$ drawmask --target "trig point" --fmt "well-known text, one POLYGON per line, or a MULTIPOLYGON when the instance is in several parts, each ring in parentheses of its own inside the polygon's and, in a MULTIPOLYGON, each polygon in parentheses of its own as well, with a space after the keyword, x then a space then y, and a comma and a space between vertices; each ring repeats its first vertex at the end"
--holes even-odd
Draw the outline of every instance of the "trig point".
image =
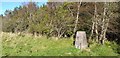
POLYGON ((75 47, 82 50, 82 49, 86 49, 88 46, 87 40, 86 37, 86 32, 84 31, 77 31, 76 36, 75 43, 75 47))

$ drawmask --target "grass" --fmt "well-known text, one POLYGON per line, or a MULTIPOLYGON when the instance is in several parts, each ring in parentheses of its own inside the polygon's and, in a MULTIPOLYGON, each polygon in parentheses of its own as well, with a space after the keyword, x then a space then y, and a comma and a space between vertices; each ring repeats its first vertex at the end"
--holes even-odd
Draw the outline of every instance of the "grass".
MULTIPOLYGON (((28 35, 23 36, 14 34, 9 35, 11 34, 4 33, 2 39, 2 43, 3 47, 2 54, 4 56, 115 56, 119 55, 112 47, 111 43, 109 42, 104 45, 99 45, 96 43, 91 44, 89 48, 87 50, 81 51, 80 49, 76 49, 72 44, 72 42, 73 40, 69 38, 63 38, 56 40, 56 38, 52 38, 48 39, 47 38, 46 36, 42 36, 36 37, 28 35)), ((113 46, 115 46, 114 44, 113 46)))

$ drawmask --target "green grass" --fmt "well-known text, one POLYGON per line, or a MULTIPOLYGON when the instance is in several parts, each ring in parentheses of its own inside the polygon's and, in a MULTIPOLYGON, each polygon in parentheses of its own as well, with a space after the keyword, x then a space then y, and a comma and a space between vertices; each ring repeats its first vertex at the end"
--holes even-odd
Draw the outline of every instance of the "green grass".
POLYGON ((74 40, 67 38, 63 38, 56 40, 56 38, 52 38, 48 39, 44 36, 34 37, 29 35, 21 36, 13 34, 10 35, 6 33, 4 33, 2 39, 3 50, 2 51, 3 56, 114 56, 118 55, 112 47, 111 47, 112 45, 108 43, 104 45, 99 45, 96 43, 91 44, 89 48, 87 50, 83 51, 79 50, 81 49, 77 49, 72 45, 72 41, 74 40))

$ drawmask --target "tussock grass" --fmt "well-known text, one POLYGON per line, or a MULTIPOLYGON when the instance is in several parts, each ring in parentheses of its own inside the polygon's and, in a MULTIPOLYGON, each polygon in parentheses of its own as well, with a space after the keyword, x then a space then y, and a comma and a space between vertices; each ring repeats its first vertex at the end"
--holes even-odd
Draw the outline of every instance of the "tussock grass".
POLYGON ((83 51, 80 50, 75 48, 72 44, 72 41, 74 40, 67 38, 62 38, 57 40, 53 37, 48 39, 47 38, 46 36, 40 36, 36 37, 29 35, 24 35, 24 36, 13 34, 4 33, 2 37, 2 39, 3 51, 2 49, 3 56, 114 56, 118 55, 111 46, 113 46, 110 43, 110 41, 108 44, 104 45, 99 45, 96 43, 91 44, 89 48, 87 50, 83 51))

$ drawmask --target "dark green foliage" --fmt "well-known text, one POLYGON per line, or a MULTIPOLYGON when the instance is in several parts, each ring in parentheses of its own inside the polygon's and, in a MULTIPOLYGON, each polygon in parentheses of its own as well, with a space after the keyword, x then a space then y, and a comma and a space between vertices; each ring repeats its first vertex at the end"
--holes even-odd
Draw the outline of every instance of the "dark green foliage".
MULTIPOLYGON (((3 21, 2 19, 3 24, 2 29, 4 32, 12 32, 16 33, 21 32, 32 33, 34 36, 34 34, 43 35, 52 36, 63 37, 67 36, 68 37, 72 36, 74 34, 73 30, 75 25, 75 22, 77 14, 77 2, 75 3, 47 3, 47 5, 44 5, 40 7, 37 6, 36 3, 32 2, 30 2, 26 4, 15 8, 14 11, 8 10, 6 10, 5 15, 4 17, 3 15, 3 21), (54 6, 54 10, 53 8, 54 6)), ((80 11, 79 18, 77 26, 77 31, 86 31, 87 35, 88 38, 91 30, 92 22, 91 18, 93 17, 94 13, 94 3, 82 3, 81 8, 80 6, 80 11)), ((118 18, 116 13, 119 13, 118 8, 113 6, 117 5, 117 3, 111 3, 110 7, 109 7, 111 11, 112 11, 114 15, 115 14, 114 16, 110 16, 112 17, 110 21, 109 27, 108 28, 108 32, 111 31, 115 31, 112 33, 118 32, 119 28, 119 18, 118 18), (116 18, 117 16, 117 20, 116 18)), ((101 14, 103 11, 103 3, 97 3, 98 13, 99 14, 101 14)))
MULTIPOLYGON (((95 38, 90 44, 89 42, 90 47, 91 48, 86 51, 80 51, 79 49, 75 49, 72 45, 73 39, 63 38, 61 37, 70 37, 74 35, 74 30, 75 22, 77 14, 77 3, 52 3, 39 7, 33 2, 29 2, 28 4, 20 6, 15 8, 14 11, 6 10, 5 15, 6 16, 0 16, 2 19, 2 31, 5 32, 12 32, 16 34, 20 33, 19 36, 17 34, 14 38, 14 36, 5 34, 5 35, 3 38, 3 54, 12 56, 15 55, 24 56, 22 55, 28 56, 32 55, 37 56, 37 55, 44 56, 81 56, 79 55, 83 56, 87 55, 88 56, 106 56, 111 55, 109 56, 114 56, 118 55, 118 52, 120 55, 120 46, 119 46, 115 43, 109 42, 106 41, 104 45, 100 45, 100 44, 94 42, 95 38), (41 36, 42 34, 42 37, 36 37, 25 35, 23 35, 26 34, 33 35, 37 35, 41 36), (55 38, 49 39, 46 38, 50 37, 48 38, 55 37, 61 38, 58 40, 60 41, 56 41, 55 38), (54 6, 53 8, 53 4, 55 4, 54 6), (11 53, 12 50, 12 55, 11 53), (45 36, 47 37, 44 37, 45 36)), ((93 20, 91 20, 94 14, 94 3, 82 3, 81 8, 80 6, 80 11, 77 27, 77 31, 86 31, 87 35, 88 38, 89 36, 91 31, 92 21, 93 20)), ((120 11, 117 9, 120 9, 120 8, 114 6, 119 5, 116 3, 111 3, 110 7, 109 7, 112 14, 113 12, 114 16, 111 16, 109 26, 107 32, 107 36, 108 40, 113 41, 113 40, 118 42, 119 43, 120 33, 119 29, 120 23, 119 17, 120 11), (116 36, 113 35, 115 34, 116 36)), ((98 14, 102 16, 103 8, 103 4, 102 3, 98 3, 97 5, 98 9, 98 14)))

